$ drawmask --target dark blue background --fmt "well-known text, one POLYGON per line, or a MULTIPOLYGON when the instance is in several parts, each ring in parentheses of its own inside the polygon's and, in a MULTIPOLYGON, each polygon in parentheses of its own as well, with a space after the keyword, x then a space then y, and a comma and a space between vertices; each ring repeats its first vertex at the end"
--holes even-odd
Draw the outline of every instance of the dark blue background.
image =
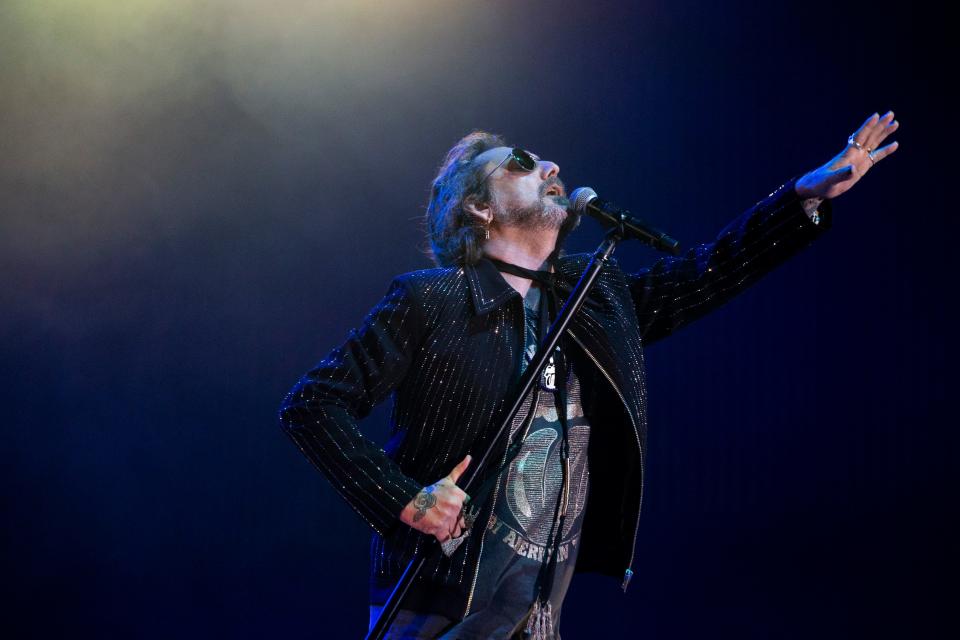
MULTIPOLYGON (((564 637, 876 638, 937 636, 954 581, 945 555, 956 548, 952 468, 956 459, 954 275, 957 267, 953 202, 954 114, 939 61, 952 49, 941 20, 912 4, 699 2, 423 2, 276 4, 262 10, 249 3, 206 3, 105 41, 82 32, 77 13, 40 17, 4 8, 0 143, 2 400, 3 628, 29 636, 359 638, 365 629, 368 530, 277 427, 276 408, 298 377, 346 336, 399 273, 426 267, 420 223, 430 180, 446 149, 472 128, 488 128, 558 163, 569 188, 586 184, 671 232, 687 246, 711 239, 731 218, 790 178, 829 160, 870 113, 896 110, 901 148, 836 202, 833 230, 731 303, 648 351, 650 430, 647 482, 632 586, 625 596, 610 577, 578 576, 564 608, 564 637)), ((617 257, 626 268, 641 268, 657 257, 650 249, 623 245, 617 257)), ((567 248, 592 251, 601 233, 587 221, 567 248)), ((363 428, 383 439, 388 408, 380 407, 363 428)), ((83 20, 109 25, 109 10, 98 4, 83 20)))

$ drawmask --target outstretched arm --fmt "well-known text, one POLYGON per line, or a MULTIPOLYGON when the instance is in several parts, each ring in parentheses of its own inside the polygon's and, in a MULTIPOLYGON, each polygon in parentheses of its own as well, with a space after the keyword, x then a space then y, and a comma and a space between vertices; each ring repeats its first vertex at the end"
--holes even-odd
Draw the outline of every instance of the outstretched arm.
POLYGON ((844 150, 830 161, 797 179, 792 179, 733 221, 719 233, 714 241, 690 249, 684 256, 660 258, 653 266, 627 276, 644 342, 649 344, 663 338, 728 301, 777 266, 806 247, 832 225, 832 206, 830 200, 850 189, 870 168, 897 149, 897 142, 881 147, 877 146, 898 127, 891 111, 882 118, 875 113, 850 137, 844 150))

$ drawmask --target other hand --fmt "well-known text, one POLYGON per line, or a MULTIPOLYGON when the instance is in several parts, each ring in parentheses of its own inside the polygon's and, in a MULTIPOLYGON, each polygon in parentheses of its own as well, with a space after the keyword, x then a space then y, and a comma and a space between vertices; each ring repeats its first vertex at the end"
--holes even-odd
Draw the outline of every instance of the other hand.
POLYGON ((469 496, 457 486, 457 482, 472 460, 469 453, 447 476, 434 484, 424 488, 405 507, 401 513, 400 518, 403 522, 423 533, 436 537, 438 541, 443 542, 461 535, 465 526, 462 516, 464 503, 469 501, 469 496))
POLYGON ((824 165, 806 174, 795 183, 795 190, 801 198, 835 198, 848 190, 876 164, 897 150, 899 142, 894 142, 883 147, 878 146, 891 134, 898 129, 899 124, 894 118, 894 112, 890 111, 881 118, 877 112, 869 117, 860 128, 849 138, 848 143, 843 151, 824 165))

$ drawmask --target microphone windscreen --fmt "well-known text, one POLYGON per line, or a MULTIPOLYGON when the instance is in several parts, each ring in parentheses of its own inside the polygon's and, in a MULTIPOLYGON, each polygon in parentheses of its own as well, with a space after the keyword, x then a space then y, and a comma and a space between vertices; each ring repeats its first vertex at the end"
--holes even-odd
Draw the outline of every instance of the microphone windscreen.
POLYGON ((598 197, 595 191, 588 187, 581 187, 574 190, 570 195, 571 207, 573 211, 582 215, 582 214, 586 213, 587 204, 592 200, 598 197))

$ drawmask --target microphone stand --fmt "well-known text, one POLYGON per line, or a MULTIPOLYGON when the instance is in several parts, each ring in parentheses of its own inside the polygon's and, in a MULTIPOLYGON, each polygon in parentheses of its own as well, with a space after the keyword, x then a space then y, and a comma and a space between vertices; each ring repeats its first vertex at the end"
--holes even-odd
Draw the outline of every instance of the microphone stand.
MULTIPOLYGON (((518 382, 518 390, 495 436, 479 461, 468 470, 462 487, 468 495, 479 485, 480 473, 497 450, 497 444, 505 435, 509 435, 512 422, 549 359, 561 337, 591 290, 602 268, 607 265, 619 242, 628 235, 622 220, 609 230, 603 242, 594 253, 586 269, 550 328, 544 340, 518 382)), ((432 536, 423 549, 414 555, 382 609, 376 622, 366 636, 366 640, 382 640, 400 608, 400 604, 417 576, 428 559, 441 551, 441 544, 432 536)))

